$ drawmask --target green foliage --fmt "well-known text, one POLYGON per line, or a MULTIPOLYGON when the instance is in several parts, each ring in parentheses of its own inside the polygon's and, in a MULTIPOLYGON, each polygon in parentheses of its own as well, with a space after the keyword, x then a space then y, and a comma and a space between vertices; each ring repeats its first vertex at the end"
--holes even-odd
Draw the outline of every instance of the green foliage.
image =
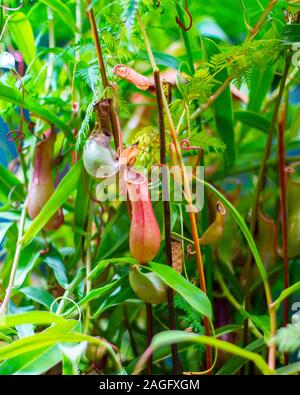
MULTIPOLYGON (((290 287, 283 289, 282 257, 275 251, 274 268, 267 267, 269 255, 259 247, 265 243, 253 236, 248 226, 259 169, 265 154, 266 136, 269 132, 284 63, 293 43, 299 41, 299 24, 285 25, 281 8, 288 6, 285 0, 278 1, 262 21, 268 0, 200 0, 187 2, 194 23, 189 31, 182 30, 175 20, 178 16, 187 26, 188 18, 184 0, 125 0, 119 1, 93 0, 89 9, 83 1, 42 0, 24 3, 19 11, 0 9, 0 162, 0 303, 9 295, 6 314, 0 314, 0 375, 47 374, 51 368, 61 375, 134 373, 144 368, 149 330, 145 305, 133 292, 128 280, 129 266, 139 264, 130 254, 131 204, 117 199, 98 202, 100 187, 111 194, 120 188, 106 179, 100 182, 89 177, 83 167, 81 151, 95 124, 94 103, 103 98, 116 99, 117 114, 122 132, 125 154, 137 143, 137 158, 129 157, 127 167, 144 166, 148 171, 160 162, 161 145, 157 98, 153 86, 144 91, 133 84, 130 78, 122 79, 112 71, 115 66, 122 63, 153 82, 153 74, 146 40, 142 37, 138 15, 145 27, 156 64, 173 88, 169 106, 182 156, 181 165, 195 166, 200 147, 204 150, 199 163, 205 165, 205 181, 190 179, 191 189, 206 187, 204 211, 196 215, 196 227, 186 205, 187 194, 178 202, 171 196, 170 223, 173 251, 173 267, 167 266, 168 237, 165 218, 168 208, 162 201, 152 203, 161 234, 161 247, 153 261, 144 265, 143 270, 153 272, 174 292, 175 331, 170 330, 169 315, 173 305, 166 302, 152 306, 154 336, 152 342, 154 374, 172 373, 171 343, 178 345, 179 365, 187 371, 200 371, 204 369, 206 346, 219 351, 212 374, 235 375, 250 361, 255 365, 254 374, 297 374, 300 370, 299 361, 300 336, 298 320, 284 326, 281 313, 285 300, 296 301, 299 291, 299 257, 289 261, 290 287), (44 160, 35 164, 35 154, 44 134, 52 126, 56 135, 49 177, 55 185, 55 191, 33 220, 26 214, 26 199, 33 183, 44 181, 34 172, 44 160), (217 243, 200 246, 208 295, 199 288, 201 264, 195 254, 194 243, 215 220, 217 200, 225 206, 228 213, 219 221, 217 243), (251 307, 245 307, 245 264, 251 252, 255 266, 251 288, 251 307), (45 225, 57 210, 63 210, 64 224, 57 229, 47 231, 45 225), (277 345, 276 371, 268 366, 268 349, 273 341, 277 345), (86 350, 88 343, 104 353, 95 362, 86 350), (283 368, 280 364, 283 351, 293 354, 293 362, 283 368), (86 11, 94 11, 97 33, 93 34, 86 11), (16 58, 15 70, 4 62, 10 54, 16 58), (97 39, 101 48, 104 66, 98 64, 97 39), (250 320, 247 342, 243 338, 246 317, 250 320), (272 313, 276 313, 276 334, 269 321, 272 313), (110 86, 104 89, 103 74, 104 70, 110 86), (204 323, 211 325, 209 337, 204 323), (252 36, 259 20, 263 23, 252 36), (24 229, 19 225, 25 217, 24 229)), ((285 121, 285 162, 298 174, 299 128, 299 69, 293 65, 289 71, 282 104, 287 103, 285 121)), ((273 138, 259 210, 276 220, 279 216, 278 141, 273 138)), ((164 107, 167 165, 175 163, 171 134, 172 126, 164 107)), ((123 153, 111 140, 110 147, 118 161, 123 153)), ((276 229, 279 245, 284 238, 282 226, 276 229)), ((145 228, 150 241, 152 229, 145 228)), ((276 123, 274 134, 281 130, 276 123)))
POLYGON ((209 62, 213 76, 217 74, 225 68, 228 70, 229 75, 233 76, 236 85, 240 88, 243 83, 249 84, 252 73, 254 68, 258 68, 262 73, 271 64, 281 58, 283 51, 278 40, 254 40, 256 41, 251 41, 242 45, 223 47, 222 52, 212 56, 209 62))
POLYGON ((280 351, 283 352, 294 352, 299 350, 300 348, 300 327, 299 323, 297 324, 290 324, 286 327, 282 328, 279 329, 276 335, 275 341, 278 346, 280 351))

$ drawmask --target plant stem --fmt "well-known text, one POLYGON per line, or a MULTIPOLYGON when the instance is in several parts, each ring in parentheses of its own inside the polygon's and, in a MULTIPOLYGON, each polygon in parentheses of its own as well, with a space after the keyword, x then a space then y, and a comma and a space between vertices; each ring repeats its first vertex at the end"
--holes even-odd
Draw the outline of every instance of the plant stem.
MULTIPOLYGON (((287 289, 289 286, 289 277, 288 254, 288 242, 287 219, 287 205, 286 200, 287 194, 286 185, 285 162, 285 146, 284 139, 285 125, 287 113, 287 102, 283 107, 282 115, 278 127, 278 146, 279 168, 280 197, 280 208, 282 220, 282 247, 283 251, 284 273, 284 289, 287 289)), ((289 301, 287 297, 284 301, 283 318, 283 322, 284 326, 287 326, 289 318, 289 301)), ((285 353, 284 360, 285 358, 285 365, 288 365, 288 353, 285 353)))
MULTIPOLYGON (((247 228, 247 226, 244 222, 240 215, 236 210, 232 204, 214 187, 210 184, 204 180, 193 176, 197 182, 199 182, 209 188, 221 201, 231 212, 236 220, 239 224, 244 235, 248 243, 252 253, 256 250, 252 247, 256 245, 255 244, 252 236, 247 228)), ((270 337, 273 338, 276 333, 276 318, 275 309, 273 305, 271 290, 269 282, 267 273, 259 256, 258 251, 256 251, 256 261, 264 286, 265 293, 270 319, 270 337)), ((269 346, 269 365, 273 370, 275 366, 276 346, 272 342, 269 346)))
MULTIPOLYGON (((165 127, 162 94, 160 76, 159 70, 155 70, 154 75, 155 85, 159 119, 160 141, 160 162, 162 165, 166 165, 166 146, 165 127)), ((169 200, 163 198, 164 215, 165 235, 165 240, 166 248, 165 246, 166 260, 168 265, 172 268, 172 248, 170 216, 170 205, 169 200)), ((169 323, 170 329, 176 329, 175 318, 174 298, 173 291, 169 286, 168 288, 168 297, 169 319, 169 323)), ((178 353, 177 345, 172 343, 171 347, 172 351, 173 373, 179 375, 178 353)), ((164 190, 168 198, 169 196, 169 187, 167 181, 165 186, 164 184, 164 190)), ((163 169, 164 172, 164 166, 163 169)))
POLYGON ((87 0, 88 10, 88 14, 89 18, 95 45, 97 58, 102 81, 104 88, 108 88, 108 81, 105 68, 102 50, 98 34, 95 18, 93 10, 91 3, 91 0, 87 0))
POLYGON ((6 312, 11 295, 14 285, 15 277, 18 266, 19 261, 22 248, 22 243, 21 245, 20 241, 23 235, 26 216, 27 210, 27 200, 26 200, 23 207, 20 219, 17 244, 14 258, 11 270, 8 287, 7 287, 4 299, 2 304, 0 308, 0 316, 6 313, 6 312))
MULTIPOLYGON (((198 234, 197 225, 193 206, 189 181, 186 171, 176 131, 165 95, 161 88, 163 105, 167 116, 171 137, 174 144, 177 156, 180 166, 183 179, 186 200, 188 208, 190 221, 192 230, 192 236, 194 243, 196 255, 196 259, 199 276, 201 290, 206 294, 206 287, 204 271, 198 234)), ((158 71, 151 48, 149 40, 140 16, 137 13, 137 17, 144 41, 154 73, 158 71)), ((206 345, 206 369, 209 370, 212 366, 212 350, 210 345, 206 345)), ((205 335, 210 337, 210 323, 208 318, 204 317, 205 335)))
MULTIPOLYGON (((90 201, 88 218, 87 231, 86 245, 87 250, 86 257, 86 294, 89 294, 91 290, 92 286, 91 279, 90 281, 89 276, 91 272, 92 258, 91 253, 92 231, 92 221, 93 207, 93 203, 94 202, 90 201)), ((88 333, 88 329, 90 317, 90 306, 87 302, 86 311, 85 333, 88 333)))
MULTIPOLYGON (((275 105, 267 139, 265 150, 259 173, 254 199, 254 203, 251 214, 250 223, 250 231, 253 237, 255 233, 259 206, 260 194, 263 188, 266 176, 267 162, 270 154, 274 131, 278 118, 278 113, 289 69, 291 57, 289 56, 286 61, 284 72, 280 85, 280 90, 275 105)), ((252 255, 250 251, 245 266, 246 279, 245 294, 245 308, 248 312, 250 308, 251 296, 251 273, 252 255)), ((243 341, 244 347, 248 342, 248 320, 245 319, 243 341)), ((275 318, 270 316, 271 324, 271 337, 275 335, 276 329, 276 315, 275 318)), ((272 360, 275 356, 275 352, 271 351, 270 354, 272 354, 271 359, 271 364, 275 366, 275 361, 272 360)), ((270 293, 270 299, 268 303, 270 305, 272 302, 272 298, 270 293)))
MULTIPOLYGON (((75 34, 75 42, 76 44, 80 41, 82 32, 82 19, 81 4, 81 0, 76 0, 76 7, 75 11, 76 15, 76 26, 78 31, 75 34)), ((80 50, 77 50, 75 55, 78 62, 80 59, 80 50)))
MULTIPOLYGON (((75 34, 75 43, 77 46, 81 39, 82 35, 82 15, 81 4, 81 0, 76 0, 75 6, 76 24, 77 30, 75 34)), ((80 47, 76 48, 75 55, 76 60, 76 64, 74 65, 73 88, 74 86, 75 79, 76 73, 75 75, 77 65, 80 60, 80 47)), ((77 101, 77 113, 80 114, 80 96, 81 95, 77 94, 76 103, 77 101)))
MULTIPOLYGON (((205 271, 207 286, 207 293, 210 300, 213 305, 213 266, 212 251, 211 246, 207 245, 208 246, 204 246, 205 266, 205 271)), ((201 218, 202 216, 202 231, 203 233, 208 229, 209 225, 208 211, 207 196, 206 191, 204 191, 204 199, 202 213, 201 218)), ((204 158, 203 154, 200 159, 200 166, 205 166, 204 158)))
POLYGON ((204 112, 209 108, 211 107, 211 106, 226 89, 229 85, 233 79, 233 77, 229 76, 224 82, 209 98, 206 103, 202 104, 197 110, 195 110, 191 116, 191 120, 195 120, 196 119, 204 112))
POLYGON ((257 35, 264 23, 268 16, 268 15, 277 2, 277 0, 271 0, 268 5, 267 7, 256 24, 255 25, 249 34, 246 40, 246 42, 250 41, 251 40, 257 35))
MULTIPOLYGON (((216 277, 216 279, 218 282, 223 293, 224 297, 226 297, 233 307, 238 311, 245 316, 246 312, 240 304, 235 298, 230 291, 225 282, 219 270, 217 269, 215 273, 216 277)), ((250 321, 252 333, 258 338, 262 337, 261 333, 257 330, 255 325, 250 321)))
MULTIPOLYGON (((48 23, 48 27, 49 33, 48 37, 49 41, 49 49, 53 49, 55 46, 55 40, 54 21, 53 12, 51 8, 49 6, 47 9, 48 23)), ((50 88, 53 71, 53 63, 55 59, 55 55, 54 54, 50 52, 48 58, 48 64, 46 77, 45 84, 45 93, 47 94, 50 88)))
MULTIPOLYGON (((104 62, 102 50, 98 34, 95 18, 91 2, 91 0, 87 0, 88 10, 88 14, 92 31, 94 41, 95 45, 98 62, 102 83, 105 90, 109 85, 104 62)), ((118 147, 118 142, 119 142, 117 126, 115 113, 111 104, 111 122, 114 140, 117 149, 118 147)))
POLYGON ((133 353, 136 358, 139 355, 138 350, 134 336, 132 332, 132 330, 128 315, 127 308, 125 304, 124 304, 123 308, 124 314, 124 318, 125 326, 128 332, 130 340, 133 353))
MULTIPOLYGON (((146 304, 147 324, 147 347, 149 347, 152 341, 153 335, 153 323, 152 308, 151 304, 147 303, 146 304)), ((152 355, 147 361, 147 373, 148 375, 152 375, 153 369, 153 360, 152 355)))
POLYGON ((56 315, 60 315, 63 312, 66 302, 74 290, 78 285, 81 281, 84 275, 85 268, 83 266, 76 274, 74 278, 67 289, 66 290, 63 295, 57 309, 55 313, 56 315))
MULTIPOLYGON (((183 159, 175 128, 173 122, 166 99, 163 93, 163 100, 165 109, 167 116, 171 134, 171 137, 175 146, 177 156, 180 166, 183 179, 185 194, 186 201, 188 206, 189 216, 192 232, 192 237, 194 242, 196 257, 196 261, 199 275, 200 287, 202 291, 206 294, 207 292, 202 258, 197 225, 193 206, 189 181, 186 171, 183 159)), ((206 368, 207 370, 211 369, 212 365, 212 352, 211 348, 208 344, 206 347, 206 368)), ((208 318, 204 316, 204 320, 205 332, 206 336, 210 336, 210 324, 208 318)))

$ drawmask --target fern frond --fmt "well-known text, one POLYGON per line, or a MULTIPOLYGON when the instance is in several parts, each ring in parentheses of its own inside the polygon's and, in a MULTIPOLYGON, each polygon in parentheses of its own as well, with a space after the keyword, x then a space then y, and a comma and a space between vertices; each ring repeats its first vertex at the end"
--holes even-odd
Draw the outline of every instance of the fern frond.
MULTIPOLYGON (((202 147, 204 151, 211 152, 224 152, 226 149, 226 144, 218 138, 214 136, 209 135, 208 133, 204 132, 197 133, 195 130, 194 134, 192 130, 192 135, 190 140, 190 144, 193 145, 197 146, 202 147)), ((187 154, 194 155, 193 151, 191 151, 187 154)))
POLYGON ((179 295, 175 295, 174 302, 174 304, 176 308, 181 310, 185 313, 181 317, 186 326, 186 328, 190 327, 197 333, 203 333, 203 327, 201 323, 201 320, 202 316, 194 309, 179 295))
POLYGON ((76 76, 86 83, 92 91, 95 98, 99 93, 99 87, 101 84, 100 80, 99 71, 97 64, 93 65, 84 64, 84 62, 79 62, 77 67, 76 70, 76 76))
POLYGON ((188 97, 190 101, 197 99, 203 102, 207 101, 207 100, 211 94, 212 88, 214 81, 212 74, 210 72, 209 68, 201 68, 196 71, 194 76, 189 82, 187 86, 188 97))
POLYGON ((125 21, 125 25, 127 29, 128 35, 130 37, 131 32, 134 25, 135 19, 138 9, 140 1, 141 0, 121 0, 121 5, 124 9, 124 13, 123 11, 122 17, 125 21))
POLYGON ((243 83, 248 83, 250 80, 251 74, 254 67, 258 67, 263 70, 267 67, 269 63, 278 59, 282 50, 277 40, 256 40, 254 41, 247 42, 242 45, 238 45, 224 48, 221 53, 216 54, 211 58, 208 66, 213 77, 217 75, 221 71, 226 68, 231 76, 233 76, 236 85, 239 86, 243 83))
POLYGON ((138 142, 138 146, 140 150, 140 152, 137 158, 136 165, 145 167, 150 168, 153 163, 160 163, 159 152, 159 146, 160 142, 159 135, 158 131, 149 126, 150 127, 145 127, 141 129, 136 133, 134 135, 131 139, 130 143, 133 144, 138 142))
POLYGON ((298 350, 300 350, 300 325, 298 324, 290 324, 285 327, 279 329, 276 335, 275 340, 276 344, 277 344, 280 351, 283 352, 294 352, 298 350))
POLYGON ((92 117, 94 110, 94 102, 91 102, 88 106, 86 112, 85 117, 81 125, 77 138, 76 149, 78 151, 82 148, 87 138, 88 132, 90 128, 90 125, 92 117))

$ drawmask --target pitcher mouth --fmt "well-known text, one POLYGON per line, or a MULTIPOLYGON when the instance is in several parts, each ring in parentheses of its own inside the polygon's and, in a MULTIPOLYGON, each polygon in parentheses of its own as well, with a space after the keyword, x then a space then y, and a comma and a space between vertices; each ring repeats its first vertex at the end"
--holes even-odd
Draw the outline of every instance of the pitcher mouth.
POLYGON ((127 182, 137 185, 141 185, 147 182, 147 177, 136 170, 132 168, 129 168, 127 172, 127 182))

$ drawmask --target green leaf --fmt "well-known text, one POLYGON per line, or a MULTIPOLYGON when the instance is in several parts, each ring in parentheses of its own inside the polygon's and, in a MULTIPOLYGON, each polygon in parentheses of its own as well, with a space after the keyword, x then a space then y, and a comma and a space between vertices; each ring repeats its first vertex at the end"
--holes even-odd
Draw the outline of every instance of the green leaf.
POLYGON ((230 333, 235 332, 241 330, 241 325, 231 324, 216 329, 215 332, 215 336, 217 337, 230 333))
POLYGON ((153 262, 148 263, 150 264, 145 265, 145 268, 150 270, 154 272, 170 287, 181 295, 196 311, 210 319, 212 318, 212 310, 210 302, 207 296, 198 288, 192 284, 188 281, 181 275, 172 268, 168 266, 153 262))
MULTIPOLYGON (((22 184, 18 178, 1 164, 0 165, 0 182, 1 188, 0 195, 3 196, 5 202, 8 202, 8 196, 12 189, 15 187, 15 191, 12 193, 11 197, 16 199, 23 200, 24 196, 23 193, 20 188, 22 184)), ((1 93, 0 91, 0 95, 1 97, 1 93)))
MULTIPOLYGON (((55 345, 55 346, 42 347, 33 351, 26 352, 6 360, 0 365, 0 375, 13 375, 27 374, 25 375, 34 374, 42 374, 60 362, 62 357, 59 347, 55 345)), ((61 330, 57 324, 46 329, 43 333, 59 333, 61 330)), ((69 328, 65 328, 66 331, 72 330, 70 329, 77 324, 75 323, 69 328)))
POLYGON ((61 353, 58 346, 51 346, 49 347, 43 347, 37 350, 31 351, 6 360, 0 365, 0 375, 39 375, 44 373, 60 362, 62 358, 61 353))
POLYGON ((263 102, 265 98, 271 87, 273 79, 273 73, 272 66, 264 68, 266 69, 262 71, 261 67, 255 67, 252 71, 251 75, 250 88, 249 101, 247 109, 256 113, 260 111, 263 102))
MULTIPOLYGON (((155 350, 154 351, 152 356, 153 364, 154 365, 166 359, 171 357, 171 351, 169 346, 164 346, 166 347, 161 347, 155 350)), ((136 365, 139 360, 140 357, 136 357, 126 366, 126 370, 128 374, 132 374, 136 365)), ((183 345, 179 345, 178 348, 178 352, 179 354, 183 352, 188 350, 189 346, 183 345)))
POLYGON ((128 276, 124 276, 119 282, 118 287, 117 289, 106 297, 100 305, 100 306, 97 310, 93 316, 94 319, 98 318, 104 311, 113 306, 119 305, 129 299, 134 299, 135 295, 132 289, 129 284, 128 280, 128 276))
MULTIPOLYGON (((273 374, 276 372, 269 367, 263 358, 259 355, 255 353, 245 349, 243 349, 231 343, 221 340, 196 334, 183 331, 170 331, 165 331, 155 335, 151 343, 151 350, 153 351, 166 345, 177 343, 188 343, 209 345, 218 349, 231 353, 240 357, 244 359, 252 361, 260 370, 263 374, 268 375, 273 374)), ((149 349, 145 351, 136 367, 136 371, 140 371, 146 361, 149 354, 149 349)))
POLYGON ((269 132, 270 126, 270 121, 260 115, 250 111, 239 111, 235 112, 235 119, 240 122, 247 126, 260 130, 267 134, 269 132))
POLYGON ((63 375, 79 375, 79 363, 82 356, 85 351, 87 346, 86 342, 83 342, 76 345, 64 345, 60 344, 59 347, 61 350, 63 354, 62 362, 63 364, 63 375))
POLYGON ((40 2, 51 8, 61 19, 65 24, 69 26, 72 31, 75 32, 78 30, 76 26, 75 20, 71 11, 67 5, 61 1, 59 0, 40 0, 40 2))
POLYGON ((287 366, 282 367, 276 370, 276 374, 279 375, 294 375, 300 372, 300 362, 297 362, 290 364, 287 366))
MULTIPOLYGON (((153 51, 154 58, 157 65, 165 66, 177 70, 179 70, 181 62, 182 61, 173 56, 168 54, 156 51, 153 51)), ((143 60, 147 60, 149 59, 148 54, 146 51, 140 51, 139 54, 139 59, 143 60)))
POLYGON ((46 225, 49 220, 63 204, 68 198, 72 192, 76 189, 77 185, 82 169, 82 159, 75 164, 65 176, 59 184, 57 188, 51 197, 47 202, 39 214, 32 222, 20 241, 24 245, 28 244, 29 241, 46 225))
POLYGON ((250 314, 243 309, 243 314, 247 316, 253 323, 258 328, 264 333, 264 336, 268 338, 270 334, 270 320, 268 315, 256 315, 250 314))
MULTIPOLYGON (((77 191, 76 196, 74 212, 74 220, 75 226, 79 228, 84 230, 87 218, 89 204, 91 199, 86 191, 82 186, 86 183, 86 187, 90 190, 92 183, 91 179, 86 172, 87 171, 82 171, 81 175, 78 181, 77 191)), ((82 247, 83 235, 78 233, 79 232, 74 232, 74 240, 75 252, 72 258, 72 262, 76 263, 81 253, 82 247)))
MULTIPOLYGON (((234 356, 224 364, 220 370, 215 374, 218 375, 234 375, 247 361, 248 360, 239 356, 234 356)), ((244 348, 247 351, 258 353, 262 351, 265 347, 265 343, 263 339, 258 339, 253 342, 244 348)))
POLYGON ((27 296, 28 298, 33 300, 43 305, 49 309, 54 300, 55 300, 53 296, 48 292, 41 288, 27 287, 22 288, 18 291, 20 292, 27 296))
POLYGON ((290 45, 294 43, 299 43, 300 41, 300 24, 286 24, 284 27, 282 34, 282 39, 285 45, 290 45))
POLYGON ((300 108, 298 107, 293 118, 288 137, 290 141, 296 140, 299 135, 300 129, 300 108))
POLYGON ((45 258, 44 261, 54 272, 54 274, 58 283, 62 288, 67 289, 68 287, 68 281, 66 273, 66 268, 62 259, 62 258, 57 250, 51 246, 51 248, 49 252, 45 258))
POLYGON ((43 241, 35 239, 21 251, 18 267, 16 272, 16 276, 14 285, 16 288, 21 286, 25 280, 28 274, 33 268, 37 262, 40 256, 40 251, 45 248, 45 244, 43 241))
POLYGON ((132 264, 130 265, 138 264, 137 260, 131 257, 122 257, 120 258, 113 258, 102 260, 97 264, 91 272, 88 277, 90 279, 94 279, 98 277, 105 269, 110 263, 113 264, 132 264))
MULTIPOLYGON (((30 97, 25 93, 24 104, 24 108, 28 110, 34 114, 38 117, 49 123, 54 125, 63 131, 64 131, 67 137, 71 142, 75 141, 74 137, 70 131, 68 125, 57 116, 46 108, 45 106, 40 104, 39 101, 30 97)), ((6 85, 2 82, 0 82, 0 99, 7 101, 15 105, 20 106, 22 105, 22 95, 21 91, 15 88, 6 85)))
POLYGON ((35 311, 33 312, 29 312, 11 315, 4 316, 4 315, 0 316, 0 327, 13 327, 17 325, 30 324, 40 325, 53 324, 58 324, 64 327, 68 327, 70 323, 74 324, 75 321, 71 320, 67 320, 61 317, 49 312, 41 311, 35 311))
POLYGON ((85 341, 98 345, 106 345, 110 355, 114 360, 118 373, 125 373, 121 365, 119 360, 111 347, 106 343, 95 337, 79 333, 67 333, 61 327, 61 332, 53 333, 37 333, 32 336, 29 336, 15 341, 15 342, 8 345, 0 348, 0 360, 4 360, 18 356, 28 352, 34 351, 46 346, 54 345, 60 343, 75 343, 85 341))
POLYGON ((73 313, 77 311, 77 305, 78 306, 82 309, 84 309, 86 305, 92 301, 97 299, 102 298, 108 294, 110 294, 120 286, 123 280, 122 278, 121 278, 103 286, 92 290, 83 298, 78 302, 76 306, 72 307, 67 313, 68 316, 72 315, 73 313))
MULTIPOLYGON (((107 259, 107 260, 100 261, 94 268, 90 273, 88 277, 89 279, 93 279, 99 276, 106 268, 111 262, 112 264, 114 260, 107 259)), ((115 260, 115 262, 118 262, 118 260, 115 260)))
POLYGON ((31 25, 25 14, 21 12, 15 12, 9 20, 8 24, 8 28, 12 36, 14 42, 21 53, 28 67, 32 62, 32 67, 35 73, 39 73, 42 67, 42 66, 38 58, 36 58, 36 48, 34 38, 33 30, 31 25))
POLYGON ((258 268, 263 281, 265 284, 268 280, 268 276, 265 268, 262 261, 255 242, 244 220, 240 214, 236 209, 229 201, 226 197, 213 186, 206 181, 197 179, 197 181, 202 183, 212 191, 225 206, 228 209, 239 226, 250 248, 258 268))
MULTIPOLYGON (((215 120, 217 130, 222 140, 226 144, 227 149, 224 154, 225 163, 225 167, 229 168, 233 166, 235 161, 235 152, 234 129, 232 106, 232 101, 230 87, 227 87, 223 93, 219 96, 212 107, 213 109, 215 120)), ((221 52, 217 45, 210 39, 201 36, 202 47, 205 60, 209 62, 213 56, 221 52)), ((228 79, 228 73, 226 69, 224 69, 215 76, 215 80, 222 84, 228 79)), ((218 86, 216 90, 220 87, 218 86)))
POLYGON ((0 226, 0 244, 1 244, 6 234, 9 230, 11 226, 12 226, 14 225, 10 222, 4 222, 2 223, 1 221, 0 226))
POLYGON ((111 218, 108 224, 106 225, 102 235, 100 247, 95 260, 104 259, 111 257, 117 253, 119 255, 123 252, 128 249, 128 245, 130 224, 129 216, 127 210, 126 205, 122 204, 119 208, 115 215, 111 218))
POLYGON ((276 309, 280 307, 281 302, 292 294, 300 290, 300 281, 296 282, 296 283, 282 291, 278 298, 273 302, 273 304, 276 308, 276 309))

